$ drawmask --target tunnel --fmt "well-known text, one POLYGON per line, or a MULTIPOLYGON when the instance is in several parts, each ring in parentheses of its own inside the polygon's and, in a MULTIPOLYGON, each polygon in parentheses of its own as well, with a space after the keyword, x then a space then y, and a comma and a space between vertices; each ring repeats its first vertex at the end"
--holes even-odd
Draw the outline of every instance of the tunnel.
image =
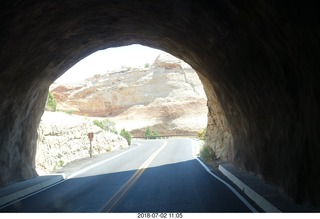
POLYGON ((100 1, 96 0, 60 1, 39 0, 31 1, 10 0, 1 2, 0 63, 0 152, 0 185, 4 186, 14 182, 36 176, 35 165, 37 130, 45 105, 49 86, 67 70, 80 60, 97 50, 134 44, 139 44, 166 51, 190 64, 197 72, 203 84, 208 100, 208 117, 207 140, 216 157, 231 163, 236 167, 259 176, 265 181, 278 186, 288 198, 297 203, 316 207, 320 207, 320 174, 319 99, 319 66, 320 35, 318 10, 312 3, 299 1, 238 1, 182 0, 100 1))

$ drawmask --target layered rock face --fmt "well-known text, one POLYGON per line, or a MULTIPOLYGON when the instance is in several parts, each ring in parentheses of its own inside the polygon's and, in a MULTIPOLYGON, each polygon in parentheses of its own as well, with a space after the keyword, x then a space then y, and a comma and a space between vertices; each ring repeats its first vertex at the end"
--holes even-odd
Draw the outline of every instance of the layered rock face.
POLYGON ((102 117, 111 117, 116 123, 119 129, 124 128, 131 131, 133 135, 143 136, 146 127, 150 127, 163 135, 188 134, 196 135, 202 129, 206 127, 207 123, 207 99, 201 82, 196 72, 186 63, 167 53, 162 53, 150 67, 142 69, 124 69, 102 75, 97 75, 84 81, 82 84, 70 85, 52 84, 51 90, 58 102, 58 110, 72 112, 73 114, 102 117))
POLYGON ((267 181, 279 185, 288 196, 298 203, 320 206, 320 160, 319 113, 320 109, 319 74, 320 69, 319 54, 320 49, 319 14, 318 8, 311 3, 275 1, 268 3, 261 1, 203 1, 183 0, 171 1, 167 0, 157 1, 109 1, 67 0, 62 3, 58 1, 24 1, 12 0, 1 4, 0 65, 0 95, 1 99, 0 112, 0 184, 4 185, 22 179, 35 176, 35 153, 37 138, 37 130, 44 107, 49 86, 63 73, 81 59, 97 50, 136 43, 164 50, 185 61, 195 69, 199 75, 207 95, 209 112, 208 123, 211 127, 208 135, 213 143, 216 132, 222 139, 230 131, 231 137, 226 143, 227 150, 223 149, 224 145, 218 146, 226 158, 236 166, 259 175, 267 181), (224 129, 215 131, 214 124, 220 124, 224 129), (220 108, 216 110, 215 103, 219 103, 220 108))
POLYGON ((45 112, 41 119, 41 120, 38 130, 38 135, 37 150, 35 162, 36 170, 38 174, 42 174, 49 173, 74 160, 87 157, 90 157, 90 142, 88 138, 88 133, 93 132, 94 136, 92 140, 92 155, 95 155, 112 151, 128 147, 127 140, 118 135, 106 131, 94 125, 93 124, 92 120, 78 116, 70 115, 63 113, 45 112))

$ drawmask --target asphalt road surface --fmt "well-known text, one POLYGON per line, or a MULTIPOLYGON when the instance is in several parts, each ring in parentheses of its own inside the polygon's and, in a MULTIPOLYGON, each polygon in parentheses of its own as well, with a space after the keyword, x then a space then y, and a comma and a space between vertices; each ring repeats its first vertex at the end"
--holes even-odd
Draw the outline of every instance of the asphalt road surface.
POLYGON ((153 140, 140 140, 138 146, 124 153, 85 171, 83 170, 72 177, 55 186, 16 202, 0 211, 5 212, 251 212, 255 210, 249 204, 244 202, 223 183, 208 172, 194 156, 195 141, 190 139, 180 139, 153 140))

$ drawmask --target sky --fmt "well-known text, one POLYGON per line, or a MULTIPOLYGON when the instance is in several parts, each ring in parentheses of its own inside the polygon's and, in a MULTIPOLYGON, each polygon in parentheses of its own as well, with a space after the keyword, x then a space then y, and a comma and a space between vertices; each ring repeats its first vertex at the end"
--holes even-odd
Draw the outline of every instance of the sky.
POLYGON ((100 50, 90 55, 83 59, 68 70, 62 76, 56 80, 56 82, 63 83, 77 83, 82 81, 87 78, 97 74, 105 74, 106 72, 121 68, 122 66, 133 67, 143 67, 147 63, 152 64, 159 54, 164 52, 163 51, 144 46, 137 44, 133 45, 115 48, 111 48, 104 50, 100 50))

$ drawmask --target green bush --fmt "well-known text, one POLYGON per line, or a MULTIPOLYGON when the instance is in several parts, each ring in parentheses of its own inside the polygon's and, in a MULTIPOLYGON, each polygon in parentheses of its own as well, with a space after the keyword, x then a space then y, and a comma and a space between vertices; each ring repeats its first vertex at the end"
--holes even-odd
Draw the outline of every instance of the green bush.
POLYGON ((59 165, 57 166, 62 167, 64 165, 64 161, 62 160, 60 160, 59 163, 59 165))
POLYGON ((198 134, 198 138, 201 140, 206 140, 206 128, 202 129, 198 134))
POLYGON ((211 148, 206 145, 205 145, 201 147, 200 152, 200 159, 201 157, 204 161, 208 161, 212 160, 211 148))
POLYGON ((45 106, 46 110, 47 110, 55 112, 57 109, 57 103, 52 93, 50 92, 49 91, 46 103, 46 108, 45 106))
POLYGON ((73 110, 69 110, 65 111, 68 115, 72 115, 73 114, 73 110))
POLYGON ((122 129, 120 133, 120 135, 126 139, 128 143, 128 145, 131 145, 131 141, 132 137, 130 133, 131 132, 129 132, 124 129, 122 129))
POLYGON ((150 126, 149 128, 148 126, 145 132, 145 138, 148 139, 155 139, 161 135, 156 131, 151 130, 150 126))
POLYGON ((105 150, 107 151, 105 152, 110 152, 111 151, 111 147, 109 145, 105 150))
POLYGON ((104 126, 102 122, 103 121, 95 120, 94 119, 93 124, 101 128, 102 129, 104 129, 104 126))
POLYGON ((109 119, 105 119, 100 121, 99 120, 95 120, 94 119, 93 124, 99 127, 104 130, 111 132, 115 134, 119 134, 118 133, 115 127, 115 122, 109 120, 109 119))

